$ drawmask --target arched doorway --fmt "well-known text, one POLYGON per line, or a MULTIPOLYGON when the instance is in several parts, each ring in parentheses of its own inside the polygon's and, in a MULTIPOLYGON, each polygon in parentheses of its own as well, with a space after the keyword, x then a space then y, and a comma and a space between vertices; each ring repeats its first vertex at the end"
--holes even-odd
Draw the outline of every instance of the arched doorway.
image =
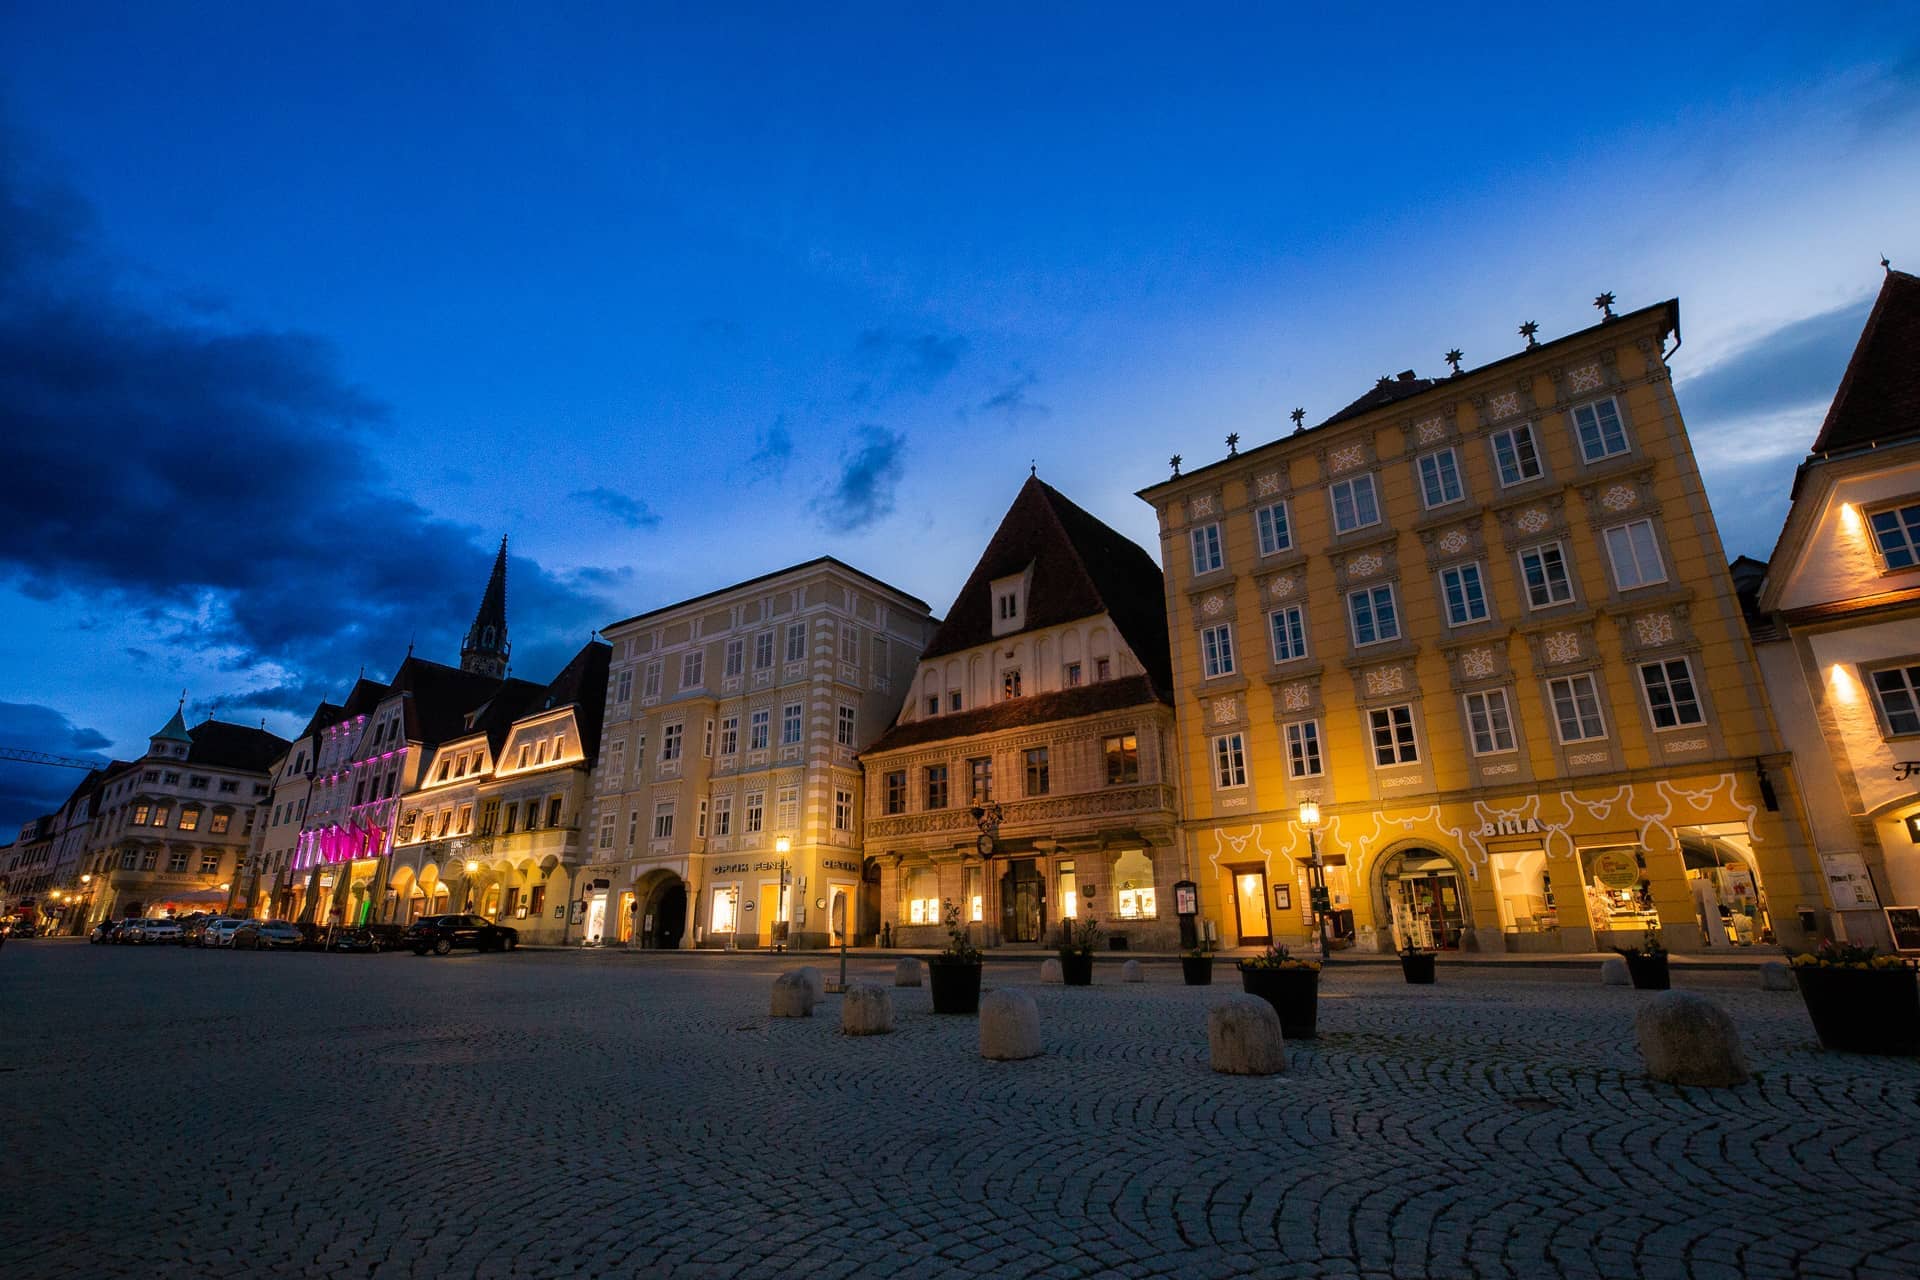
POLYGON ((633 890, 638 919, 635 935, 641 948, 676 949, 680 947, 686 928, 688 897, 685 882, 672 872, 656 870, 642 879, 633 890))
POLYGON ((1727 842, 1709 837, 1688 835, 1679 838, 1683 865, 1698 924, 1709 947, 1750 946, 1767 938, 1770 933, 1764 890, 1750 856, 1727 842))
POLYGON ((1410 944, 1425 949, 1458 950, 1465 931, 1472 926, 1467 878, 1453 858, 1430 847, 1416 846, 1395 851, 1380 861, 1376 888, 1383 924, 1390 924, 1396 945, 1410 944))

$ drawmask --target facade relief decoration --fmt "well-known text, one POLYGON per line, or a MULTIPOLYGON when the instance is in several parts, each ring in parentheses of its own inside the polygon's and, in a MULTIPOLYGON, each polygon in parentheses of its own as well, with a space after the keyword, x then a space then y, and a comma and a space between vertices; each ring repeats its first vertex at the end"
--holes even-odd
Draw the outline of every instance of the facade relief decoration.
POLYGON ((1201 494, 1188 499, 1187 508, 1189 523, 1212 518, 1216 512, 1215 500, 1211 494, 1201 494))
POLYGON ((1239 699, 1231 695, 1212 700, 1211 705, 1211 719, 1213 723, 1221 725, 1233 723, 1239 719, 1239 699))
POLYGON ((1568 375, 1568 390, 1576 394, 1595 390, 1603 384, 1603 378, 1598 361, 1573 370, 1568 375))
POLYGON ((1296 579, 1291 574, 1283 574, 1274 578, 1269 585, 1269 593, 1272 598, 1278 600, 1287 598, 1295 594, 1298 587, 1296 579))
POLYGON ((1396 665, 1371 669, 1366 672, 1364 682, 1367 696, 1372 697, 1388 696, 1405 692, 1408 687, 1408 679, 1404 666, 1396 665))
POLYGON ((1282 492, 1282 482, 1281 475, 1277 472, 1269 472, 1258 476, 1255 481, 1255 496, 1261 498, 1277 495, 1282 492))
POLYGON ((1314 686, 1305 682, 1296 682, 1285 686, 1282 692, 1282 703, 1285 710, 1298 712, 1310 709, 1314 703, 1314 686))
POLYGON ((1459 655, 1458 666, 1462 678, 1470 680, 1486 679, 1496 675, 1497 666, 1495 654, 1491 648, 1479 648, 1465 651, 1459 655))
POLYGON ((1496 420, 1517 415, 1520 410, 1518 391, 1509 391, 1487 397, 1485 413, 1489 419, 1496 420))
POLYGON ((1542 641, 1542 647, 1546 662, 1555 665, 1578 661, 1582 656, 1583 650, 1580 636, 1572 630, 1548 634, 1542 641))
POLYGON ((1447 426, 1444 418, 1438 415, 1423 420, 1415 425, 1414 434, 1417 443, 1423 445, 1437 443, 1447 436, 1447 426))
POLYGON ((1357 443, 1331 451, 1328 456, 1328 471, 1337 474, 1362 466, 1366 460, 1366 452, 1363 445, 1357 443))

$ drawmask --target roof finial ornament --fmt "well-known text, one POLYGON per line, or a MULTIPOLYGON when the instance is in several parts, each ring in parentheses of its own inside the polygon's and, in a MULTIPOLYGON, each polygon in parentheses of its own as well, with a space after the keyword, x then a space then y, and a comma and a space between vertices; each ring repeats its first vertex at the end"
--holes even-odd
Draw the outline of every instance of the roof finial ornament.
POLYGON ((410 634, 409 645, 406 658, 411 659, 414 654, 417 632, 410 634))
POLYGON ((1526 338, 1526 345, 1530 349, 1538 346, 1537 333, 1539 327, 1537 322, 1529 320, 1522 323, 1518 329, 1519 334, 1526 338))
POLYGON ((1225 440, 1229 450, 1229 457, 1237 456, 1237 447, 1240 437, 1238 433, 1234 432, 1227 435, 1225 440))
POLYGON ((1182 455, 1175 454, 1170 457, 1169 461, 1172 471, 1172 475, 1176 478, 1180 476, 1180 468, 1182 461, 1182 455))
POLYGON ((1376 387, 1385 387, 1390 385, 1392 381, 1391 375, 1382 375, 1377 378, 1376 387))
POLYGON ((1030 460, 1030 478, 1037 478, 1037 459, 1030 460))
POLYGON ((1303 422, 1305 415, 1304 407, 1296 407, 1289 415, 1294 425, 1294 434, 1301 434, 1304 430, 1303 422))
POLYGON ((1891 263, 1889 258, 1883 253, 1880 257, 1880 262, 1884 272, 1890 275, 1891 269, 1891 263))
POLYGON ((1604 292, 1596 296, 1593 305, 1603 311, 1603 323, 1617 319, 1612 309, 1615 301, 1615 295, 1611 292, 1604 292))
POLYGON ((181 692, 177 709, 183 712, 188 691, 184 687, 181 692))
POLYGON ((1457 348, 1449 350, 1443 358, 1450 365, 1452 372, 1451 376, 1461 376, 1460 365, 1463 359, 1463 352, 1457 348))

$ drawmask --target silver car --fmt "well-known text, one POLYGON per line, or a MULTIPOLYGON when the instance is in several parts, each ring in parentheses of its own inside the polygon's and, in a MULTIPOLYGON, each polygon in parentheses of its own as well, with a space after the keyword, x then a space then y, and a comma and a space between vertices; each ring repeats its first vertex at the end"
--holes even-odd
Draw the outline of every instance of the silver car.
POLYGON ((248 922, 245 918, 222 917, 209 922, 202 935, 202 945, 209 947, 232 947, 234 933, 248 922))
POLYGON ((143 922, 138 935, 138 941, 144 944, 179 944, 184 931, 177 920, 169 919, 149 919, 143 922))

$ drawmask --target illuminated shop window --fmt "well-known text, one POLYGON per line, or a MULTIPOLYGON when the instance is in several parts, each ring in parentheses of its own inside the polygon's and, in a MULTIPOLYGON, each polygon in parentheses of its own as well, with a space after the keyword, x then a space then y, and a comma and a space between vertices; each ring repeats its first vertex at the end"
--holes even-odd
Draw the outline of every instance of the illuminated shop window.
POLYGON ((905 898, 903 905, 903 918, 910 924, 935 924, 941 921, 941 906, 938 894, 937 873, 931 868, 915 868, 904 872, 905 898))
POLYGON ((733 884, 714 888, 710 919, 710 931, 716 933, 731 933, 737 930, 739 888, 733 884))
POLYGON ((1154 919, 1157 915, 1156 895, 1151 860, 1141 850, 1128 850, 1115 860, 1114 873, 1118 894, 1117 907, 1119 918, 1126 920, 1154 919))

